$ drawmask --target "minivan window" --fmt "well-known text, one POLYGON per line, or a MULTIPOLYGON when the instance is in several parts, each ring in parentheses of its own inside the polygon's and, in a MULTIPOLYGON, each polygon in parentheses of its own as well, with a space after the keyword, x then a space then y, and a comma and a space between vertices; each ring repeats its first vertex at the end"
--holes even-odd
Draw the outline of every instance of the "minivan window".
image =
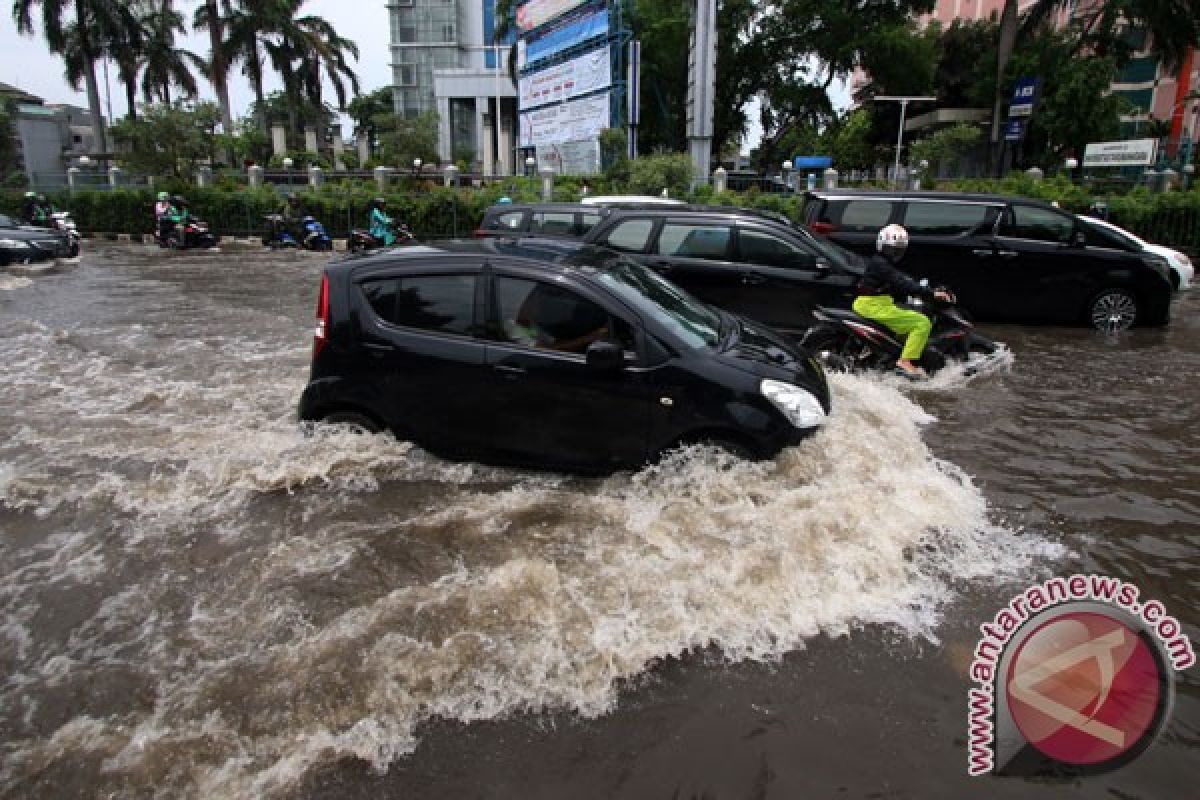
POLYGON ((636 350, 632 332, 629 326, 612 318, 603 308, 578 294, 554 285, 532 280, 499 276, 494 282, 501 329, 501 338, 510 343, 562 352, 583 354, 592 342, 606 338, 620 343, 624 350, 636 350))
POLYGON ((963 235, 976 229, 986 221, 990 207, 981 204, 963 203, 937 203, 909 201, 902 224, 910 234, 942 236, 963 235))
POLYGON ((619 223, 609 232, 606 244, 615 249, 637 252, 644 252, 653 228, 653 221, 648 219, 631 219, 619 223))
POLYGON ((575 227, 575 216, 573 212, 540 212, 534 215, 534 221, 531 227, 531 232, 553 235, 572 235, 575 227))
POLYGON ((731 236, 731 230, 729 226, 666 223, 660 234, 656 252, 662 255, 708 259, 728 259, 731 236))
POLYGON ((397 326, 464 335, 471 332, 474 315, 475 277, 470 275, 435 275, 431 276, 407 276, 364 282, 362 286, 363 295, 377 315, 385 321, 397 326))
POLYGON ((778 237, 766 233, 742 228, 739 233, 740 260, 747 263, 790 268, 798 266, 798 256, 809 255, 810 264, 813 259, 809 253, 778 237))
POLYGON ((1059 243, 1069 242, 1074 228, 1074 219, 1063 214, 1034 206, 1014 205, 1003 215, 998 235, 1009 237, 1059 243))
POLYGON ((602 220, 602 215, 598 213, 584 212, 581 215, 581 234, 586 234, 602 220))
POLYGON ((872 200, 850 200, 845 203, 839 224, 840 228, 852 231, 875 231, 885 226, 891 218, 895 203, 890 201, 872 200))

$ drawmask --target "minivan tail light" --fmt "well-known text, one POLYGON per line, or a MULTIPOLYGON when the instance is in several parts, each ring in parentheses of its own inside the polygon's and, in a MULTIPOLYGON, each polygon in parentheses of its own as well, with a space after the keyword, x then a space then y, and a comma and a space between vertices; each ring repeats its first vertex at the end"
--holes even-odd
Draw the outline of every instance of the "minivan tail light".
POLYGON ((825 235, 832 233, 836 230, 836 226, 828 222, 815 222, 810 224, 810 229, 814 234, 825 235))
POLYGON ((316 309, 316 323, 314 331, 314 342, 313 355, 314 361, 328 341, 329 323, 329 280, 327 275, 323 273, 316 309))

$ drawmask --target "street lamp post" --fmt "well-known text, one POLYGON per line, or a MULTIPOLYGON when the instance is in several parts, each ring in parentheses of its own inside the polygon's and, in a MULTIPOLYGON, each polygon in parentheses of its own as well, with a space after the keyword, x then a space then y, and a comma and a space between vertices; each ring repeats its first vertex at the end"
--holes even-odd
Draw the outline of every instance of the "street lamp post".
POLYGON ((1064 167, 1067 173, 1068 178, 1073 184, 1074 180, 1074 172, 1079 163, 1077 159, 1073 157, 1068 157, 1064 162, 1064 167))
POLYGON ((292 183, 291 172, 294 163, 293 159, 289 157, 285 157, 282 161, 282 164, 286 172, 286 178, 288 187, 290 188, 292 183))
POLYGON ((1188 164, 1183 167, 1183 172, 1184 176, 1183 181, 1183 187, 1184 191, 1188 191, 1195 172, 1195 164, 1188 164))
POLYGON ((897 141, 894 169, 894 183, 899 188, 899 171, 907 106, 909 102, 920 101, 936 101, 937 97, 927 96, 877 96, 872 99, 879 101, 893 101, 901 103, 901 111, 897 141))
POLYGON ((423 163, 421 158, 414 158, 412 163, 414 176, 419 176, 421 172, 423 163))
POLYGON ((782 179, 784 184, 785 190, 792 190, 791 177, 792 179, 791 171, 793 168, 793 163, 789 160, 782 161, 782 179))

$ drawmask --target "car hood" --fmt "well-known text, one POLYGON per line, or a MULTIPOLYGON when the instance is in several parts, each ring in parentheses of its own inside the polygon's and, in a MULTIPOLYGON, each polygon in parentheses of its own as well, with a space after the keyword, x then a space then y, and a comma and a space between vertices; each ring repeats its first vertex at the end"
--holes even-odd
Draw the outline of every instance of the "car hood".
POLYGON ((800 386, 813 392, 828 413, 830 409, 829 390, 823 370, 817 361, 804 352, 798 345, 767 326, 747 318, 728 315, 738 328, 729 342, 717 355, 718 360, 727 365, 761 378, 779 380, 800 386))

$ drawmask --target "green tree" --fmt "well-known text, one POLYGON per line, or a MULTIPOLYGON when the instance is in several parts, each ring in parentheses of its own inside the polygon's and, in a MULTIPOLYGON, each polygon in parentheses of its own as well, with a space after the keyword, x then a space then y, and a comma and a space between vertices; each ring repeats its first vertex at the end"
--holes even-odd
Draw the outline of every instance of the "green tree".
POLYGON ((204 0, 194 14, 192 26, 195 31, 207 31, 210 49, 206 72, 216 94, 223 128, 226 135, 233 134, 234 126, 228 84, 229 60, 224 46, 226 21, 232 12, 229 0, 224 0, 224 15, 218 7, 218 0, 204 0))
POLYGON ((125 149, 117 159, 131 171, 152 175, 182 178, 191 175, 199 163, 212 158, 216 147, 215 129, 220 120, 219 108, 209 102, 190 107, 178 103, 174 106, 158 105, 147 106, 137 120, 125 119, 112 128, 114 141, 125 149))
POLYGON ((404 169, 417 158, 428 164, 439 163, 438 144, 438 115, 433 112, 426 112, 412 118, 399 117, 392 112, 377 115, 375 122, 379 145, 378 160, 388 165, 404 169))
POLYGON ((0 186, 11 187, 25 185, 25 176, 19 165, 17 136, 15 123, 16 115, 16 105, 15 101, 10 100, 6 102, 0 102, 0 186))
POLYGON ((198 86, 191 70, 204 71, 207 67, 205 62, 189 51, 180 48, 175 41, 176 34, 186 33, 183 15, 173 9, 171 0, 158 0, 142 19, 143 31, 141 61, 143 69, 142 86, 147 104, 154 98, 166 105, 173 105, 172 86, 178 87, 185 98, 190 99, 197 97, 198 86))
POLYGON ((375 149, 378 132, 376 119, 393 113, 393 104, 392 91, 390 87, 382 87, 371 92, 359 95, 349 102, 347 109, 349 115, 354 122, 354 136, 365 135, 371 149, 375 149))
POLYGON ((924 174, 928 176, 936 176, 944 165, 950 165, 977 147, 982 137, 982 131, 976 126, 966 123, 960 123, 936 132, 920 141, 914 142, 911 148, 911 163, 916 164, 927 161, 930 167, 924 174))

